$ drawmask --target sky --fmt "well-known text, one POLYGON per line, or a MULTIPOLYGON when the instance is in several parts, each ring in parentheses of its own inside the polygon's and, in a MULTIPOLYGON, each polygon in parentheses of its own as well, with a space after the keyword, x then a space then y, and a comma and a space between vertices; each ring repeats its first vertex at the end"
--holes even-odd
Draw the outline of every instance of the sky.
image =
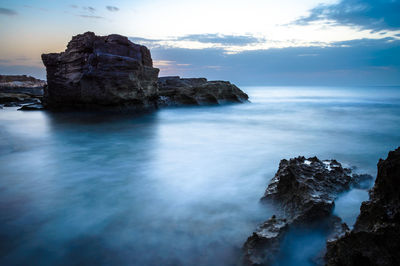
POLYGON ((132 42, 146 45, 151 51, 155 67, 161 68, 160 75, 178 75, 184 77, 205 77, 209 79, 228 80, 240 85, 279 85, 396 86, 400 85, 400 0, 246 0, 204 0, 200 1, 184 0, 119 0, 81 0, 36 0, 0 0, 0 74, 26 74, 45 79, 45 69, 39 56, 43 53, 64 51, 72 36, 91 30, 98 35, 117 34, 128 36, 132 42))

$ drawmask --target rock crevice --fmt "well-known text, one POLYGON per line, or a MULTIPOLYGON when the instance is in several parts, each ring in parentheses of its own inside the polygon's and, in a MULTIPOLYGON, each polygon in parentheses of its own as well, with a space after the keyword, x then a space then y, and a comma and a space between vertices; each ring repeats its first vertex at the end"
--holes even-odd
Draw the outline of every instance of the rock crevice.
POLYGON ((379 161, 377 177, 374 186, 370 192, 370 197, 368 201, 362 203, 359 215, 352 231, 336 239, 327 242, 326 265, 332 266, 341 265, 400 265, 400 189, 400 147, 393 151, 389 152, 387 159, 379 161))
POLYGON ((343 235, 348 229, 339 217, 332 215, 335 200, 339 194, 357 185, 360 181, 373 179, 368 175, 361 175, 353 174, 351 170, 347 168, 343 168, 341 164, 335 160, 326 160, 322 161, 315 157, 306 159, 305 157, 298 157, 293 159, 281 161, 277 172, 269 184, 264 195, 261 199, 262 202, 271 204, 276 207, 277 213, 258 227, 251 237, 249 237, 243 247, 244 253, 242 260, 242 264, 247 265, 273 265, 276 261, 279 254, 282 241, 291 229, 317 227, 324 230, 331 235, 328 237, 343 235))

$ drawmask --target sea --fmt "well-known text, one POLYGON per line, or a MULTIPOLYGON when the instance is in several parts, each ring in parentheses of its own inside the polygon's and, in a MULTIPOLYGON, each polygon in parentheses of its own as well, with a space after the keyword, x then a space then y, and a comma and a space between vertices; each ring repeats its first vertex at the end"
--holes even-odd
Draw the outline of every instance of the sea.
MULTIPOLYGON (((15 108, 0 108, 0 265, 237 265, 244 242, 260 224, 274 213, 259 201, 271 179, 278 169, 280 160, 299 156, 335 159, 359 173, 367 173, 376 176, 378 159, 386 157, 388 152, 400 146, 400 87, 243 87, 249 95, 250 103, 215 106, 165 108, 141 115, 82 112, 19 111, 15 108)), ((325 236, 316 231, 291 235, 285 242, 283 255, 276 265, 313 265, 313 259, 325 245, 325 236)), ((361 202, 368 199, 368 190, 353 189, 337 198, 334 212, 352 227, 358 214, 361 202)))

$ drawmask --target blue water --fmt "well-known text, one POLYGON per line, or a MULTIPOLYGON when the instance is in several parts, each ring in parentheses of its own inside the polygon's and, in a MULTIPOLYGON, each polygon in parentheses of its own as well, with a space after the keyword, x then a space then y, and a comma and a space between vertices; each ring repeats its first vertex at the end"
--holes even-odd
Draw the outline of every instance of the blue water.
MULTIPOLYGON (((30 265, 234 265, 242 245, 258 224, 269 217, 272 213, 259 205, 259 199, 276 171, 280 160, 300 155, 329 159, 334 158, 348 166, 357 166, 357 171, 376 175, 376 162, 400 144, 400 88, 374 88, 242 87, 250 95, 251 103, 216 107, 176 108, 162 110, 141 116, 67 113, 22 112, 10 107, 0 110, 0 265, 30 265)), ((361 201, 368 198, 366 190, 355 190, 345 194, 338 200, 335 211, 351 226, 357 215, 361 201)), ((294 251, 282 265, 294 260, 299 265, 309 265, 309 257, 294 251)), ((310 239, 312 243, 321 243, 320 239, 310 239)))

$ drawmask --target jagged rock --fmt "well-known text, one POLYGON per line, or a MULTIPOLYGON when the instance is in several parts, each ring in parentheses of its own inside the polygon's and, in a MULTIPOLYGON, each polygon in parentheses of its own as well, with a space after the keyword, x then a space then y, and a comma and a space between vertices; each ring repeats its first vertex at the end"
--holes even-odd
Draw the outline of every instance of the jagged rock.
POLYGON ((208 81, 204 78, 181 78, 178 76, 171 76, 169 77, 161 77, 158 79, 159 95, 160 96, 159 103, 160 106, 198 105, 213 105, 225 103, 238 103, 248 101, 248 96, 236 86, 227 81, 208 81))
POLYGON ((134 44, 126 37, 114 34, 106 36, 97 36, 92 32, 88 32, 73 37, 64 52, 58 53, 43 54, 42 59, 47 71, 47 81, 49 86, 45 89, 43 103, 47 108, 94 108, 123 107, 137 109, 147 109, 155 107, 157 99, 157 80, 159 69, 153 67, 150 51, 144 46, 134 44))
POLYGON ((242 260, 243 265, 271 265, 275 262, 280 250, 280 245, 289 230, 293 228, 310 227, 318 227, 330 233, 330 238, 333 235, 343 235, 348 229, 347 225, 343 224, 340 218, 333 215, 334 201, 339 194, 349 189, 362 179, 373 178, 368 175, 361 175, 352 174, 350 169, 341 167, 343 166, 335 160, 326 160, 322 161, 315 157, 306 159, 305 157, 298 157, 290 160, 281 160, 278 171, 269 184, 261 201, 266 203, 270 203, 277 207, 278 213, 261 225, 246 242, 243 247, 244 253, 242 260))
POLYGON ((352 231, 337 239, 333 240, 327 242, 326 265, 332 266, 341 265, 400 265, 400 179, 400 147, 394 151, 390 151, 386 160, 380 160, 378 164, 378 172, 375 184, 370 193, 370 200, 362 203, 359 215, 352 231))

